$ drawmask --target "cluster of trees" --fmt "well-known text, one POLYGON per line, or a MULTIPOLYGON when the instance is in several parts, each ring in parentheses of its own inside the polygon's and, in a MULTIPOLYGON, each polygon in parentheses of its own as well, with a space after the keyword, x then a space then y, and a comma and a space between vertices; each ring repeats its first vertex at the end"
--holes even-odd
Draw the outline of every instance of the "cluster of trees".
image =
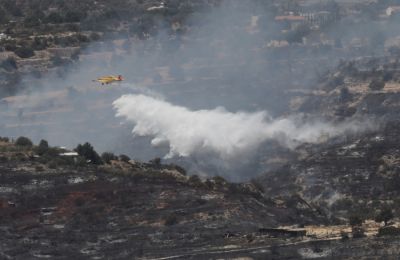
POLYGON ((61 11, 53 11, 46 15, 42 10, 36 10, 31 11, 25 15, 24 21, 24 25, 28 27, 34 27, 39 26, 43 24, 51 24, 72 23, 76 23, 82 21, 86 16, 86 12, 81 10, 77 11, 73 10, 69 10, 65 12, 61 11))
MULTIPOLYGON (((84 161, 85 163, 89 163, 97 165, 104 164, 104 163, 109 164, 113 160, 118 160, 126 162, 130 162, 130 158, 126 155, 117 156, 112 153, 108 152, 103 153, 101 156, 95 151, 93 147, 90 143, 87 142, 83 144, 80 144, 74 149, 78 154, 84 161)), ((59 154, 63 152, 63 149, 55 147, 50 147, 46 140, 41 140, 36 147, 31 140, 26 137, 22 136, 17 138, 14 142, 15 145, 20 147, 33 148, 33 151, 38 155, 44 157, 45 161, 50 161, 55 158, 60 158, 59 154)), ((69 164, 72 161, 68 161, 69 164)), ((3 139, 8 140, 9 139, 3 139)))

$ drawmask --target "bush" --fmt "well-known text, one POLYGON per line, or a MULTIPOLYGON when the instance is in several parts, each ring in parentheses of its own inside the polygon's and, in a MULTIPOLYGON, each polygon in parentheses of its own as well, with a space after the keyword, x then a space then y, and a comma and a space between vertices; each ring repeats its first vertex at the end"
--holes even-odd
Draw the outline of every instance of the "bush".
POLYGON ((355 226, 357 227, 352 227, 352 237, 355 238, 360 238, 365 237, 365 233, 363 228, 359 226, 355 226))
POLYGON ((86 35, 81 34, 77 34, 76 36, 80 43, 81 42, 90 42, 89 36, 88 38, 86 35))
POLYGON ((16 139, 15 143, 17 146, 21 146, 32 147, 33 145, 32 141, 29 138, 21 136, 16 139))
POLYGON ((387 82, 393 79, 393 72, 388 71, 384 73, 383 76, 383 81, 387 82))
POLYGON ((110 152, 104 152, 103 154, 102 152, 101 159, 102 159, 104 163, 109 164, 110 164, 111 160, 116 160, 119 158, 112 153, 110 152))
POLYGON ((341 232, 341 241, 345 241, 349 239, 349 236, 346 232, 342 231, 341 232))
POLYGON ((389 208, 385 208, 380 211, 380 213, 376 216, 375 221, 378 222, 384 222, 385 226, 387 226, 388 222, 389 221, 394 217, 393 214, 392 210, 389 208))
POLYGON ((65 22, 70 23, 80 22, 82 20, 80 19, 84 19, 86 15, 83 13, 72 11, 67 11, 65 15, 65 22))
POLYGON ((228 182, 222 177, 220 176, 215 176, 211 179, 214 181, 215 185, 220 186, 222 186, 228 182))
POLYGON ((354 227, 355 226, 361 226, 363 222, 364 222, 360 216, 356 215, 353 215, 349 217, 349 222, 350 226, 354 227))
POLYGON ((80 207, 84 205, 85 203, 85 201, 83 197, 80 197, 76 198, 74 202, 75 204, 75 206, 80 207))
POLYGON ((86 143, 82 145, 80 144, 74 149, 79 155, 83 157, 87 160, 94 164, 102 164, 101 158, 100 157, 93 147, 90 143, 86 142, 86 143))
POLYGON ((92 32, 89 37, 90 37, 90 40, 95 41, 101 40, 99 39, 101 38, 100 34, 93 32, 92 32))
POLYGON ((392 226, 387 226, 379 228, 378 232, 378 236, 399 236, 400 234, 400 228, 399 228, 392 226))
POLYGON ((36 172, 40 172, 44 171, 44 170, 43 166, 39 165, 37 165, 36 167, 35 165, 35 170, 36 172))
POLYGON ((17 69, 17 64, 14 58, 10 57, 5 60, 1 62, 0 66, 7 71, 13 71, 17 69))
POLYGON ((9 143, 7 142, 9 142, 9 138, 7 137, 0 137, 0 141, 3 142, 9 143))
POLYGON ((334 76, 328 80, 327 84, 329 88, 335 88, 344 84, 344 76, 340 75, 336 76, 334 76))
POLYGON ((57 55, 55 55, 51 57, 50 60, 53 66, 60 66, 64 65, 65 62, 64 59, 57 55))
POLYGON ((262 184, 258 181, 254 179, 253 179, 250 181, 251 183, 259 192, 264 193, 265 191, 265 190, 262 184))
POLYGON ((348 101, 352 99, 352 95, 347 87, 344 87, 340 89, 340 101, 344 102, 348 101))
POLYGON ((376 79, 372 80, 368 87, 372 90, 382 90, 385 86, 385 82, 383 80, 379 80, 376 79))
POLYGON ((15 50, 15 51, 13 52, 21 58, 29 58, 35 55, 34 52, 34 50, 30 47, 26 47, 22 46, 24 47, 20 47, 15 50))
POLYGON ((24 19, 24 25, 28 27, 32 27, 39 26, 41 24, 41 20, 37 17, 36 18, 33 14, 32 16, 29 16, 24 19))
POLYGON ((178 221, 177 216, 174 214, 172 214, 170 215, 166 218, 164 223, 166 226, 170 226, 176 224, 178 221))
POLYGON ((130 157, 124 154, 120 154, 122 155, 119 155, 119 160, 120 160, 124 162, 129 162, 130 161, 130 157))
POLYGON ((158 158, 155 158, 151 160, 150 159, 150 163, 158 167, 161 166, 161 158, 157 157, 158 158))
POLYGON ((170 166, 177 171, 183 175, 186 176, 187 174, 186 170, 182 167, 178 165, 174 164, 171 164, 170 166))
POLYGON ((197 175, 193 175, 189 177, 188 182, 191 185, 195 187, 199 187, 203 186, 203 184, 200 178, 197 175))
POLYGON ((302 42, 304 37, 305 37, 309 34, 311 30, 310 29, 307 25, 302 25, 300 26, 299 26, 293 30, 289 31, 286 36, 286 40, 290 43, 300 43, 302 42))
POLYGON ((47 41, 46 39, 42 39, 38 37, 35 37, 33 43, 32 41, 31 47, 35 50, 44 50, 47 46, 47 41))
POLYGON ((45 22, 50 23, 56 24, 60 23, 63 23, 63 17, 59 14, 55 12, 50 13, 45 19, 45 22))

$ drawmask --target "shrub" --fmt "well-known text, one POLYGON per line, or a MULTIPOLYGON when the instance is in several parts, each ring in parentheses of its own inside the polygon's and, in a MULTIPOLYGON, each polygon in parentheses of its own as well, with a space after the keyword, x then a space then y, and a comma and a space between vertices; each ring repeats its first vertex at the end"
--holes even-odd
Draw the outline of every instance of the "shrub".
POLYGON ((80 43, 81 42, 88 42, 90 41, 89 37, 88 37, 85 35, 81 34, 77 34, 76 36, 80 43))
POLYGON ((27 47, 23 46, 24 47, 20 47, 15 50, 15 51, 13 52, 21 58, 29 58, 35 55, 34 52, 34 51, 31 47, 27 47))
POLYGON ((83 197, 80 197, 76 198, 74 202, 75 204, 75 206, 80 207, 84 205, 85 203, 85 201, 83 197))
POLYGON ((259 192, 264 193, 265 191, 265 190, 262 184, 258 181, 254 179, 253 180, 252 178, 251 183, 259 192))
POLYGON ((353 227, 357 226, 361 226, 363 222, 362 218, 360 216, 356 215, 351 215, 349 218, 349 224, 353 227))
POLYGON ((14 58, 10 57, 5 60, 1 62, 0 66, 7 71, 13 71, 17 69, 17 64, 14 58))
POLYGON ((38 37, 35 37, 33 43, 32 41, 31 47, 35 50, 43 50, 47 47, 47 43, 46 39, 42 39, 38 37))
POLYGON ((304 40, 302 39, 307 36, 310 32, 310 28, 306 25, 303 25, 299 26, 293 30, 287 33, 286 38, 286 40, 290 43, 300 43, 304 40))
POLYGON ((124 162, 129 162, 130 161, 130 157, 124 154, 120 154, 122 155, 119 155, 119 160, 120 160, 124 162))
POLYGON ((380 213, 376 216, 375 221, 378 222, 384 222, 384 225, 387 226, 388 222, 389 221, 394 217, 393 214, 392 210, 389 208, 385 208, 380 211, 380 213))
POLYGON ((347 233, 343 231, 341 231, 341 240, 344 241, 348 240, 349 238, 349 237, 347 233))
POLYGON ((93 41, 98 41, 101 37, 98 33, 92 32, 89 37, 91 37, 89 38, 93 41))
POLYGON ((214 176, 212 179, 217 186, 222 186, 228 182, 222 177, 220 176, 214 176))
POLYGON ((191 185, 195 187, 201 187, 203 184, 200 178, 196 175, 193 175, 189 177, 188 182, 191 185))
POLYGON ((365 236, 364 229, 362 227, 358 226, 354 227, 352 227, 352 232, 353 236, 351 237, 356 238, 361 238, 365 236))
POLYGON ((60 66, 64 65, 65 62, 64 59, 57 55, 55 55, 51 57, 50 60, 54 67, 55 66, 60 66))
POLYGON ((65 22, 69 23, 80 22, 80 20, 85 18, 85 14, 83 13, 72 11, 67 11, 65 15, 65 22))
POLYGON ((388 81, 392 80, 393 78, 393 72, 387 71, 383 74, 383 81, 387 82, 388 81))
POLYGON ((44 170, 43 166, 39 165, 37 166, 35 166, 35 171, 38 172, 42 172, 44 170))
POLYGON ((41 22, 41 20, 37 17, 33 15, 31 16, 29 16, 24 19, 24 25, 28 27, 32 27, 39 26, 41 22))
POLYGON ((58 165, 56 161, 49 161, 51 162, 47 162, 49 163, 47 164, 50 169, 55 169, 59 166, 58 165))
POLYGON ((335 88, 344 84, 344 76, 340 75, 336 76, 334 76, 328 80, 327 84, 329 88, 335 88))
POLYGON ((17 48, 16 42, 15 41, 11 41, 6 43, 5 42, 4 47, 6 51, 10 51, 15 52, 15 51, 17 48))
POLYGON ((21 146, 32 147, 33 143, 32 142, 29 138, 21 136, 22 137, 18 137, 15 142, 16 145, 21 146))
POLYGON ((372 90, 382 90, 385 86, 385 82, 383 80, 379 80, 376 79, 372 80, 368 87, 372 90))
POLYGON ((110 164, 111 160, 116 160, 119 158, 112 153, 110 152, 104 152, 103 154, 102 152, 101 159, 102 159, 104 163, 109 164, 110 164))
POLYGON ((392 226, 387 226, 379 228, 378 232, 378 236, 399 236, 400 234, 400 228, 399 228, 392 226))
POLYGON ((183 175, 186 176, 187 174, 186 170, 182 167, 178 165, 174 164, 170 165, 177 171, 183 175))
POLYGON ((150 159, 150 163, 158 167, 161 166, 161 158, 157 157, 158 158, 155 158, 151 160, 150 159))
POLYGON ((178 221, 177 216, 174 214, 170 214, 165 220, 164 224, 167 226, 170 226, 176 224, 178 221))
POLYGON ((9 143, 7 142, 9 142, 9 138, 7 137, 0 137, 0 141, 5 142, 9 143))
POLYGON ((347 87, 344 87, 340 89, 340 101, 345 102, 352 99, 352 95, 347 87))
POLYGON ((47 17, 46 16, 45 22, 50 23, 56 24, 58 23, 62 23, 63 21, 63 17, 59 14, 55 12, 50 13, 47 17))

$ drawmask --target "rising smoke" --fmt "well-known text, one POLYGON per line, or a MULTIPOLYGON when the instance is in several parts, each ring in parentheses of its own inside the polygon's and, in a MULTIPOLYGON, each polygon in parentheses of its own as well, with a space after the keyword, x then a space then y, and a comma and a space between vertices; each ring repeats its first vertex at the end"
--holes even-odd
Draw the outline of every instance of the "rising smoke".
POLYGON ((168 158, 179 157, 188 157, 192 155, 199 155, 211 152, 217 155, 223 160, 231 160, 247 156, 266 140, 276 139, 289 148, 294 148, 301 143, 317 143, 324 137, 331 137, 351 131, 360 131, 361 127, 365 128, 366 124, 358 124, 354 122, 343 123, 336 125, 320 122, 305 122, 301 120, 296 120, 296 117, 275 119, 271 118, 266 111, 255 112, 251 113, 243 112, 232 113, 221 107, 210 110, 191 110, 187 108, 174 105, 166 101, 143 95, 124 95, 113 103, 114 107, 117 111, 117 116, 122 117, 134 124, 133 134, 139 136, 152 136, 151 144, 155 146, 165 144, 169 145, 169 153, 164 157, 168 158))

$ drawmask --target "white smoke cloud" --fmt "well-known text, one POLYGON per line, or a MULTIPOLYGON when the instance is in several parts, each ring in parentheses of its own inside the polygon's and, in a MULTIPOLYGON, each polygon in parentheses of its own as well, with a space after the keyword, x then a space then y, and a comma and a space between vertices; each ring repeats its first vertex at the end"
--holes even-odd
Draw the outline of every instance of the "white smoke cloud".
POLYGON ((360 128, 360 124, 350 123, 344 123, 335 126, 328 123, 316 122, 312 123, 296 122, 301 120, 293 118, 272 119, 265 111, 250 113, 243 112, 231 113, 220 107, 212 110, 198 110, 194 111, 184 107, 177 106, 160 99, 140 94, 136 95, 124 95, 112 103, 117 111, 117 116, 126 118, 126 120, 135 124, 133 135, 153 137, 152 142, 154 146, 165 144, 169 144, 169 152, 165 158, 171 158, 177 156, 187 157, 191 155, 211 152, 219 155, 221 159, 231 159, 254 150, 265 141, 271 139, 276 139, 291 149, 300 143, 308 142, 316 143, 324 136, 331 137, 349 131, 356 131, 360 128))

